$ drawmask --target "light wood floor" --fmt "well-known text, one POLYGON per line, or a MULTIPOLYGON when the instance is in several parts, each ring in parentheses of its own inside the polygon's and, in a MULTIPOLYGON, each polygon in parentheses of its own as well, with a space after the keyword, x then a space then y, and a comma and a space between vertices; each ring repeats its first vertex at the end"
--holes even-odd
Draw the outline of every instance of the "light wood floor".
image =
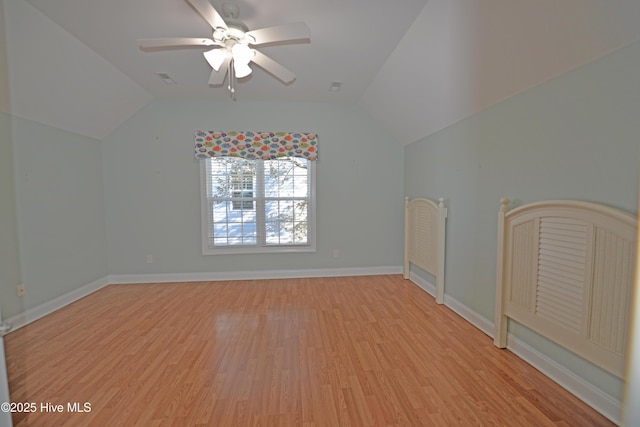
POLYGON ((63 404, 66 413, 44 413, 14 414, 15 426, 342 426, 399 425, 408 426, 609 426, 613 424, 508 351, 495 348, 491 339, 443 306, 436 305, 432 297, 395 274, 390 276, 109 286, 4 337, 12 401, 63 404), (90 403, 90 413, 67 413, 67 402, 90 403))

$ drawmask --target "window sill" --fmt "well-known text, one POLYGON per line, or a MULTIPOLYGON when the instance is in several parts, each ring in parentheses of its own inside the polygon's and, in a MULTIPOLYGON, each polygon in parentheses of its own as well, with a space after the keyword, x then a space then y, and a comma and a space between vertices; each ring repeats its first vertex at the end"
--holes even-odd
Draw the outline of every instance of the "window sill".
POLYGON ((315 245, 292 245, 290 246, 258 247, 256 246, 235 246, 215 248, 203 248, 203 255, 219 255, 242 254, 291 253, 309 253, 316 252, 315 245))

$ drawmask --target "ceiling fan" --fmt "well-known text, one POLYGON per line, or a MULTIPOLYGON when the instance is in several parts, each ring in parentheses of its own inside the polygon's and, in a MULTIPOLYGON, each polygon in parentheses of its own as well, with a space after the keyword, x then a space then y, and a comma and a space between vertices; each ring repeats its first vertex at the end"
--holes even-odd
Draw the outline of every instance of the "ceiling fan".
POLYGON ((216 46, 203 54, 206 60, 212 68, 208 84, 216 87, 222 85, 228 75, 228 89, 231 97, 235 100, 235 89, 236 79, 246 77, 251 74, 252 70, 249 64, 253 62, 286 84, 290 83, 296 78, 295 74, 283 66, 257 50, 250 47, 274 43, 308 40, 311 32, 305 23, 300 22, 258 29, 249 31, 248 27, 242 22, 238 20, 239 12, 238 5, 231 3, 224 3, 221 8, 222 15, 214 8, 208 0, 186 0, 209 24, 213 30, 212 38, 171 38, 139 39, 138 43, 141 49, 152 49, 200 46, 205 47, 216 46))

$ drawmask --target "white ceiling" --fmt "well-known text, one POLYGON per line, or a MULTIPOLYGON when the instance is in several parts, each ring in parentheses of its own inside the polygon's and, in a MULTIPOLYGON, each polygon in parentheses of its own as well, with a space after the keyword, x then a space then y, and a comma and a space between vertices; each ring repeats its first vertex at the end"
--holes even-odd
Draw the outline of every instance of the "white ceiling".
MULTIPOLYGON (((238 86, 238 100, 273 99, 300 101, 335 101, 356 102, 425 4, 426 0, 403 0, 400 8, 396 2, 387 0, 325 0, 321 1, 279 0, 229 0, 240 7, 240 19, 251 29, 302 21, 310 27, 311 43, 264 47, 259 49, 295 73, 298 79, 287 87, 256 66, 251 77, 242 80, 238 86), (343 90, 338 94, 328 91, 331 81, 344 81, 343 90)), ((211 38, 212 29, 201 16, 184 0, 27 0, 32 5, 140 85, 155 97, 185 96, 192 97, 228 97, 225 87, 211 88, 207 84, 211 69, 202 56, 203 48, 176 49, 154 52, 144 52, 138 48, 136 40, 140 38, 175 37, 200 37, 211 38), (168 87, 156 76, 158 72, 168 73, 178 84, 168 87)), ((212 4, 221 13, 223 0, 211 0, 212 4)))
MULTIPOLYGON (((288 86, 258 68, 237 87, 237 103, 259 100, 357 103, 386 127, 397 141, 406 144, 424 137, 500 101, 640 39, 640 0, 401 0, 231 0, 239 5, 241 19, 252 29, 300 21, 306 22, 311 32, 311 43, 270 46, 259 49, 295 73, 298 79, 288 86), (328 91, 332 81, 344 82, 341 92, 328 91)), ((198 48, 145 52, 137 48, 137 38, 174 37, 211 37, 211 29, 201 16, 183 0, 4 0, 12 112, 18 115, 101 139, 154 97, 201 97, 230 102, 226 89, 207 86, 210 69, 198 48), (165 84, 155 73, 168 73, 178 84, 165 84)), ((223 0, 211 0, 219 10, 223 0)))

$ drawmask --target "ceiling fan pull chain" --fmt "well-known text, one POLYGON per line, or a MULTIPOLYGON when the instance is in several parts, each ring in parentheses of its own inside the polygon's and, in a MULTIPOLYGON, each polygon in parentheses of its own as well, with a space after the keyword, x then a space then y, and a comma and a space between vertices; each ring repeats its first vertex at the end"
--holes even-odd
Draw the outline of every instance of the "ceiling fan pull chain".
POLYGON ((232 58, 229 64, 229 70, 228 68, 229 80, 228 88, 230 95, 230 96, 234 101, 236 100, 235 93, 235 86, 236 78, 234 68, 234 61, 232 58))

